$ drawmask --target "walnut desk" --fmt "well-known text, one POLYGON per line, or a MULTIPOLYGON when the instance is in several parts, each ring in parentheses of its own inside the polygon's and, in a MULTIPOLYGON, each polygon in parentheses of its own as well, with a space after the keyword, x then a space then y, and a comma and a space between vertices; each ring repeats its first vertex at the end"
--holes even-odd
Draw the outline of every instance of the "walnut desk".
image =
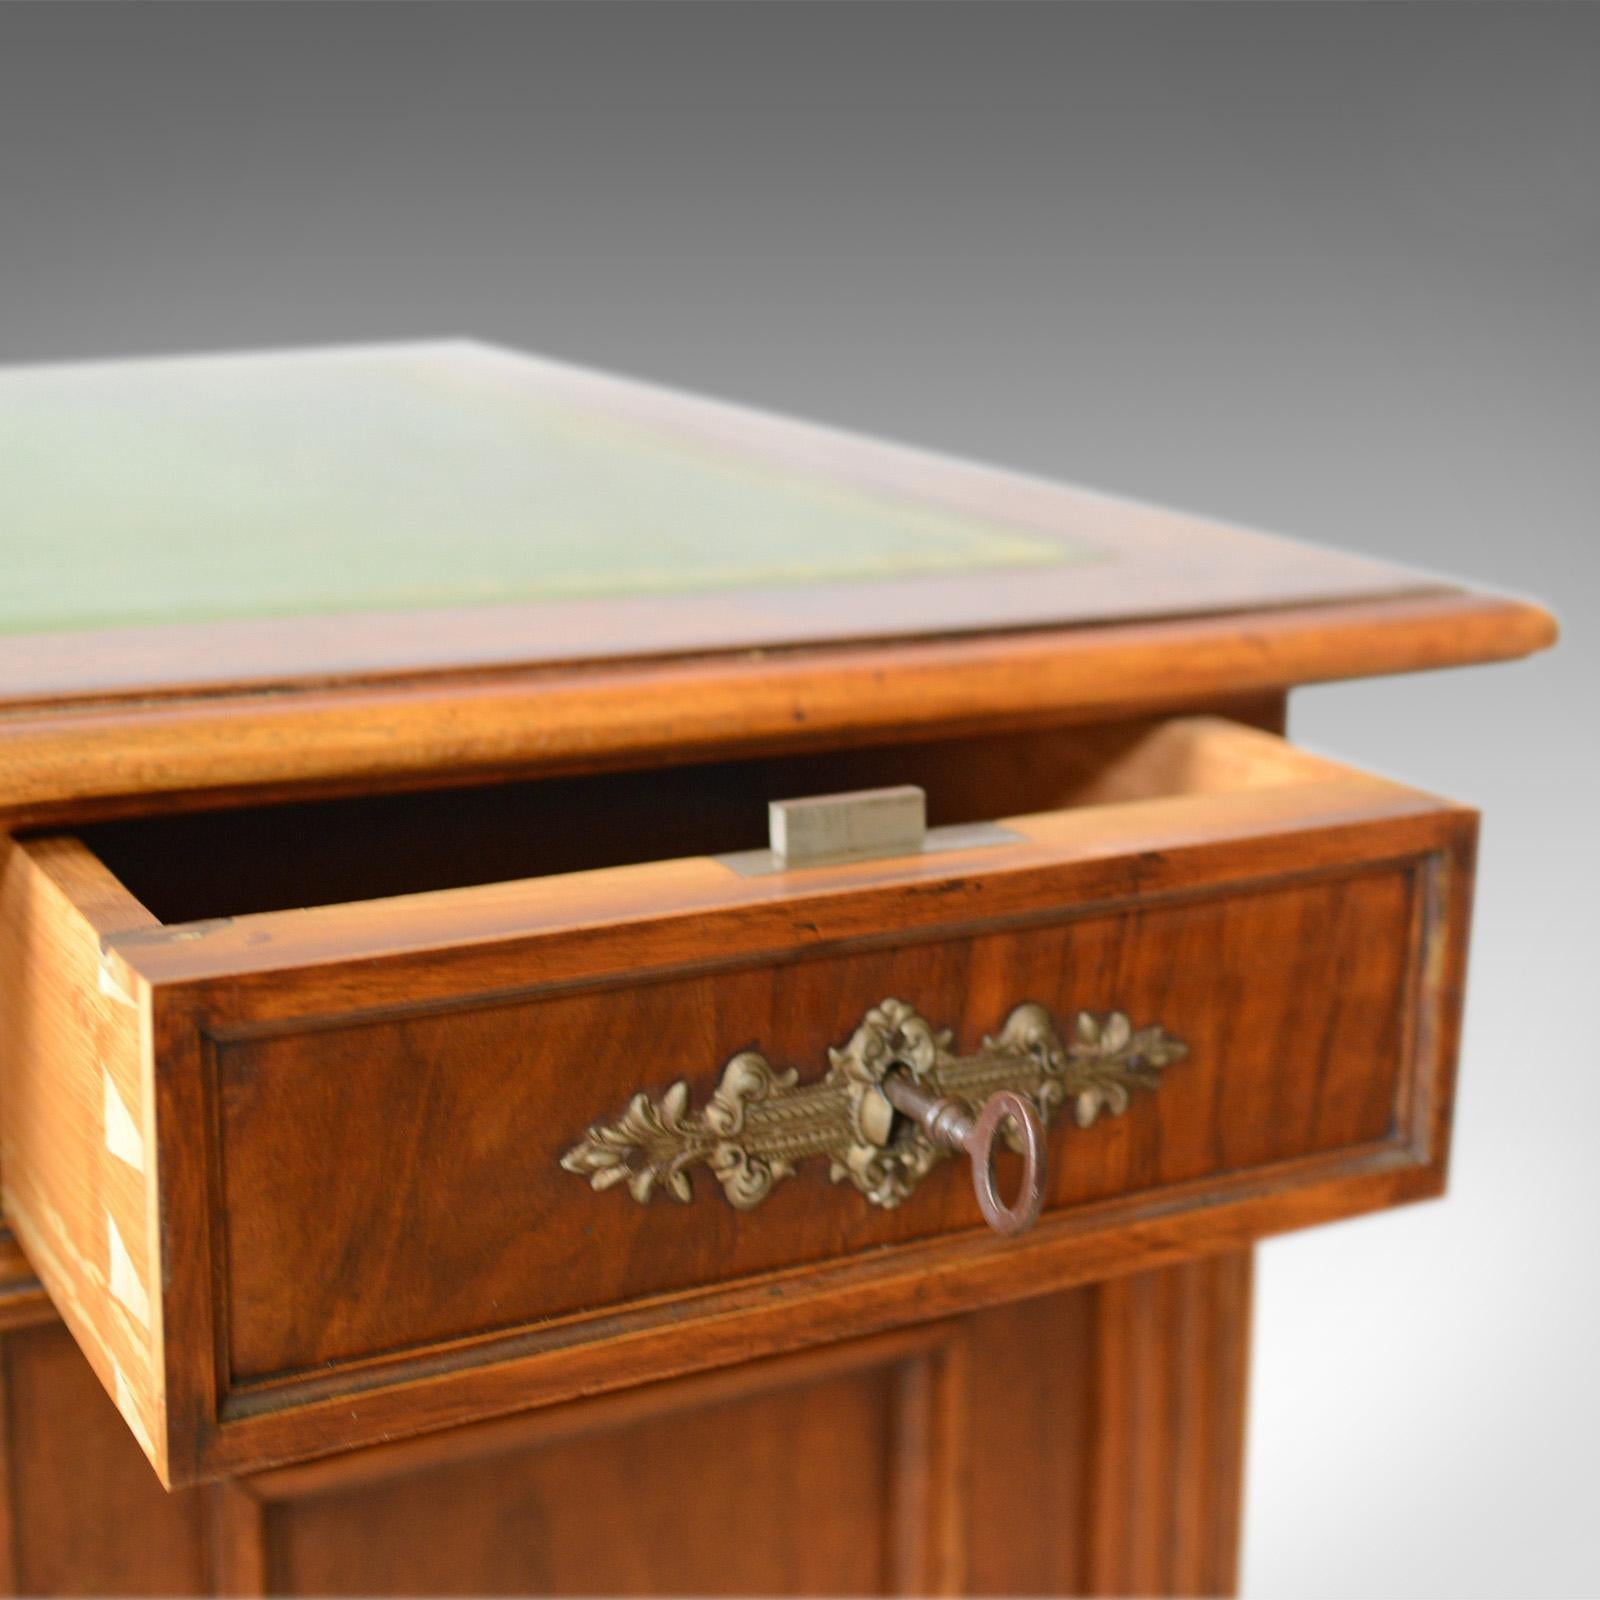
POLYGON ((449 1593, 1196 1592, 1234 1583, 1253 1241, 1264 1235, 1440 1193, 1445 1176, 1473 867, 1475 813, 1285 742, 1285 695, 1296 684, 1515 658, 1552 642, 1546 613, 1386 566, 464 343, 24 370, 0 374, 0 1174, 8 1233, 0 1257, 0 1571, 22 1592, 449 1593))

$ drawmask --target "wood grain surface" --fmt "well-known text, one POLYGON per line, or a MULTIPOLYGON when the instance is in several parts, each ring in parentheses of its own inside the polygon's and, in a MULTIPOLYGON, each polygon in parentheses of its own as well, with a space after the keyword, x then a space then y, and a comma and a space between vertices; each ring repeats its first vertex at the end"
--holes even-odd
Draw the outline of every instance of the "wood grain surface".
POLYGON ((1064 1119, 1053 1132, 1047 1206, 1054 1211, 1380 1142, 1393 1133, 1410 1003, 1414 870, 1410 864, 1279 888, 1233 890, 1191 902, 892 945, 644 982, 645 975, 547 998, 222 1035, 212 1026, 229 1368, 236 1385, 539 1322, 982 1227, 965 1164, 946 1162, 898 1209, 884 1213, 813 1161, 750 1213, 735 1212, 702 1168, 693 1204, 637 1204, 621 1189, 595 1195, 558 1160, 590 1123, 618 1116, 638 1090, 658 1096, 680 1075, 703 1105, 726 1061, 746 1048, 814 1080, 868 1010, 888 995, 907 1000, 971 1051, 1023 1000, 1044 1004, 1063 1024, 1081 1007, 1166 1024, 1192 1051, 1125 1115, 1081 1132, 1064 1119))
POLYGON ((0 1127, 0 1188, 7 1220, 95 1371, 152 1457, 162 1454, 166 1413, 161 1358, 159 1229, 149 1075, 138 1000, 105 975, 100 939, 104 932, 150 926, 154 921, 87 852, 71 840, 43 841, 29 852, 0 840, 0 1127))
POLYGON ((163 1492, 63 1330, 46 1327, 0 1336, 0 1529, 0 1575, 8 1592, 31 1594, 1070 1594, 1225 1594, 1234 1585, 1249 1318, 1250 1255, 1241 1250, 920 1326, 335 1456, 198 1488, 163 1492))
POLYGON ((223 683, 205 691, 159 694, 140 689, 76 700, 18 691, 0 723, 0 821, 27 823, 234 805, 296 795, 366 794, 567 773, 666 767, 701 760, 1092 723, 1149 713, 1207 709, 1226 697, 1280 693, 1294 685, 1518 658, 1551 645, 1556 623, 1537 606, 1456 592, 1438 592, 1364 602, 974 637, 431 676, 259 687, 223 683))

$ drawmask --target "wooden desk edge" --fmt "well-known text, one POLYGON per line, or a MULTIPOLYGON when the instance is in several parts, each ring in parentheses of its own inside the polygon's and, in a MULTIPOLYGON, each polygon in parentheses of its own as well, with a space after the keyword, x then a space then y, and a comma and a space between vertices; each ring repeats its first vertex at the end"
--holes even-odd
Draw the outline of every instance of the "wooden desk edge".
POLYGON ((19 825, 292 797, 415 788, 865 743, 1098 720, 1312 683, 1514 659, 1545 649, 1556 640, 1556 620, 1536 604, 1437 588, 1375 600, 1159 621, 905 642, 486 672, 18 707, 0 713, 0 823, 19 825))

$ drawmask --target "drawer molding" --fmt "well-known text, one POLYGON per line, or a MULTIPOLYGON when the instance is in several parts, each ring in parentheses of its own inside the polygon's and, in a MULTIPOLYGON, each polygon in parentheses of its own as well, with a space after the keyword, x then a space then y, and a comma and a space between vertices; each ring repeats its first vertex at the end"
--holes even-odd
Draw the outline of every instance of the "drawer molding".
POLYGON ((658 1097, 636 1092, 619 1119, 595 1123, 560 1159, 563 1169, 586 1178, 596 1192, 622 1184, 641 1205, 660 1190, 683 1204, 692 1200, 691 1168, 708 1166, 730 1204, 743 1212, 756 1207, 806 1159, 827 1157, 831 1182, 849 1182, 873 1205, 892 1210, 911 1196, 926 1175, 951 1153, 914 1122, 897 1116, 881 1088, 890 1071, 900 1067, 926 1087, 973 1108, 1000 1090, 1028 1096, 1045 1125, 1070 1100, 1078 1127, 1090 1127, 1102 1111, 1120 1115, 1130 1104, 1130 1090, 1158 1088, 1162 1068, 1186 1055, 1187 1046, 1158 1024, 1135 1030, 1126 1014, 1078 1012, 1071 1044, 1064 1042, 1047 1008, 1029 1001, 1013 1008, 997 1035, 984 1038, 980 1051, 963 1057, 951 1051, 952 1030, 937 1028, 907 1003, 891 997, 868 1011, 844 1048, 830 1049, 826 1075, 801 1086, 797 1069, 776 1070, 758 1050, 743 1051, 728 1060, 714 1094, 702 1110, 689 1109, 689 1084, 681 1078, 658 1097))

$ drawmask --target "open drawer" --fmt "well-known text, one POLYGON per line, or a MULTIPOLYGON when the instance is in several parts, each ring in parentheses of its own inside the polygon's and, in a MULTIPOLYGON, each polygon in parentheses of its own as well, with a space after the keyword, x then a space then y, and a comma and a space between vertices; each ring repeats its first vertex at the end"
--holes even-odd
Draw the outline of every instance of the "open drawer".
POLYGON ((0 906, 4 1016, 0 1164, 6 1215, 91 1363, 166 1482, 222 1474, 1028 1295, 1424 1194, 1442 1186, 1475 828, 1473 812, 1297 751, 1273 735, 1217 718, 1058 733, 1047 761, 948 744, 417 797, 124 823, 7 843, 0 906), (962 1164, 917 1159, 899 1122, 862 1135, 852 1083, 917 1050, 940 1071, 1005 1056, 1052 1118, 1045 1214, 1032 1232, 1004 1239, 985 1229, 962 1164), (994 829, 944 834, 938 849, 780 871, 696 850, 753 845, 763 798, 899 776, 927 786, 936 822, 974 823, 988 794, 1034 804, 994 829), (783 1144, 775 1103, 831 1073, 853 1125, 783 1144))

